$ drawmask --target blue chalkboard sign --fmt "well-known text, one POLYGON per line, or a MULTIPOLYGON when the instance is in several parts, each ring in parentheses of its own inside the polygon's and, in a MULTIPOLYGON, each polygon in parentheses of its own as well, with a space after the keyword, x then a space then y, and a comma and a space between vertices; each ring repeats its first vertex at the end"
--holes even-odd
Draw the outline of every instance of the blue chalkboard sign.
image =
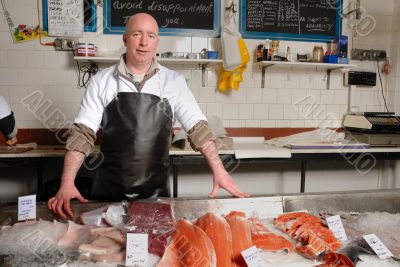
POLYGON ((142 12, 151 14, 158 21, 160 35, 195 36, 216 37, 220 35, 220 0, 104 0, 104 28, 103 32, 106 34, 121 34, 125 32, 125 25, 128 18, 133 15, 142 12))
POLYGON ((322 42, 329 42, 333 37, 341 35, 342 29, 342 22, 341 18, 342 6, 342 0, 241 0, 240 30, 244 38, 263 39, 269 38, 273 39, 322 42))

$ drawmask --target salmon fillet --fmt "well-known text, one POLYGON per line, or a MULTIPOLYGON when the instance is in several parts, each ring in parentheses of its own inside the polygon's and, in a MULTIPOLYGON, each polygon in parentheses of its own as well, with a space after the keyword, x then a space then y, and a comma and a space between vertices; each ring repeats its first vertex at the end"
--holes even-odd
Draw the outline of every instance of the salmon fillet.
POLYGON ((271 233, 258 219, 253 217, 254 218, 249 218, 251 229, 251 236, 253 244, 258 248, 267 251, 276 251, 274 252, 285 250, 288 252, 292 252, 294 248, 294 244, 282 236, 271 233))
POLYGON ((216 266, 216 254, 212 242, 203 230, 187 220, 181 219, 176 223, 176 230, 173 235, 173 240, 172 245, 168 246, 162 258, 157 266, 160 267, 178 267, 182 266, 186 267, 190 266, 203 267, 216 266))
POLYGON ((245 267, 247 266, 241 254, 242 251, 247 249, 253 245, 251 238, 250 222, 245 218, 245 214, 243 212, 233 211, 226 215, 225 218, 229 225, 231 229, 232 235, 232 258, 231 256, 232 267, 237 266, 241 266, 245 267))
POLYGON ((231 267, 232 243, 232 235, 230 226, 227 222, 223 217, 219 217, 209 212, 204 215, 197 220, 196 225, 202 229, 207 235, 210 239, 213 244, 217 258, 217 267, 231 267))
POLYGON ((334 251, 342 246, 341 242, 333 234, 321 221, 319 217, 303 212, 293 212, 289 213, 286 213, 279 216, 274 220, 274 225, 281 230, 289 235, 298 242, 295 247, 296 251, 307 258, 314 259, 323 254, 334 251))
POLYGON ((178 257, 179 253, 175 244, 173 240, 165 249, 164 253, 162 257, 159 262, 158 261, 157 267, 178 267, 183 266, 181 263, 179 258, 178 257))

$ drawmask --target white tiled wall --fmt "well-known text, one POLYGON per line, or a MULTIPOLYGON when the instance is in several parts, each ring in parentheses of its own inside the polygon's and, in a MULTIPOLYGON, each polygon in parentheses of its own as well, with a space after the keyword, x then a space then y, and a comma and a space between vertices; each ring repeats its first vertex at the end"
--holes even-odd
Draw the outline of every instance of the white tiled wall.
MULTIPOLYGON (((343 86, 342 75, 340 71, 332 73, 330 90, 326 90, 326 78, 324 72, 311 69, 273 67, 268 69, 265 78, 265 88, 261 88, 261 71, 253 66, 254 49, 261 40, 245 40, 252 59, 243 75, 244 80, 240 85, 239 90, 220 94, 217 89, 219 67, 211 68, 207 73, 206 87, 201 86, 201 71, 176 69, 186 77, 193 93, 205 113, 220 116, 226 127, 304 127, 317 126, 327 113, 334 115, 333 123, 339 123, 348 106, 348 88, 343 86), (304 97, 311 97, 325 112, 307 119, 292 106, 304 97)), ((19 101, 30 93, 40 89, 53 104, 52 109, 59 108, 65 113, 67 120, 73 120, 80 102, 84 89, 76 87, 77 81, 76 65, 69 52, 55 52, 53 48, 40 46, 37 40, 14 45, 3 14, 0 18, 0 93, 6 97, 13 108, 20 128, 44 128, 44 124, 22 106, 19 101)), ((386 49, 392 65, 392 74, 387 77, 383 76, 384 88, 388 80, 387 96, 389 108, 399 110, 399 81, 400 20, 399 1, 391 0, 384 0, 385 4, 372 0, 365 0, 361 2, 366 14, 376 19, 376 29, 367 36, 357 36, 354 40, 354 48, 386 49)), ((203 48, 221 50, 220 40, 216 38, 188 37, 162 37, 159 51, 199 52, 203 48)), ((355 88, 351 100, 356 109, 362 111, 383 111, 383 102, 379 87, 365 89, 355 88)), ((122 52, 123 48, 121 35, 103 35, 99 29, 98 33, 89 34, 80 40, 94 42, 103 51, 122 52)), ((282 41, 280 46, 283 52, 289 45, 292 52, 311 52, 315 43, 282 41)), ((32 8, 22 10, 18 16, 36 20, 35 0, 28 0, 32 8)), ((361 68, 376 70, 376 64, 369 62, 353 62, 361 68)), ((349 36, 351 50, 351 37, 350 22, 345 19, 343 23, 344 28, 343 33, 349 36)), ((17 5, 19 1, 6 1, 10 5, 17 5)), ((98 7, 98 17, 102 17, 102 10, 98 7)), ((44 41, 52 41, 51 37, 44 41)))
POLYGON ((395 16, 393 17, 392 24, 391 52, 392 56, 391 64, 392 66, 392 88, 391 88, 393 96, 394 96, 391 102, 394 106, 394 111, 400 112, 400 15, 399 17, 400 11, 400 1, 395 1, 394 10, 395 16))
MULTIPOLYGON (((221 117, 225 127, 250 127, 281 128, 292 127, 296 128, 326 126, 335 127, 339 126, 348 106, 348 88, 344 87, 341 72, 332 72, 329 91, 326 87, 325 73, 313 69, 291 68, 268 68, 265 78, 265 88, 261 88, 261 71, 253 66, 254 49, 261 40, 245 40, 251 56, 251 61, 243 75, 244 79, 238 91, 223 93, 217 92, 218 68, 212 68, 207 73, 206 87, 202 87, 201 69, 181 69, 177 70, 186 78, 195 97, 204 113, 221 117), (304 110, 310 102, 318 107, 311 113, 305 113, 304 110)), ((71 54, 66 52, 55 52, 53 48, 41 46, 37 40, 14 45, 2 11, 0 17, 0 92, 9 102, 13 108, 19 128, 46 128, 41 114, 33 114, 21 104, 21 99, 37 91, 43 92, 45 99, 50 103, 48 114, 57 109, 62 110, 67 122, 73 120, 79 106, 84 90, 76 86, 77 82, 76 64, 73 60, 71 54)), ((388 80, 387 97, 390 109, 400 112, 400 0, 361 0, 367 14, 375 18, 377 23, 376 30, 366 37, 357 36, 354 40, 354 48, 387 49, 392 67, 391 74, 383 79, 384 87, 388 80)), ((359 175, 350 165, 326 163, 308 168, 306 191, 390 188, 398 188, 400 164, 395 165, 389 178, 396 180, 389 186, 381 185, 380 169, 375 169, 368 175, 359 175), (341 170, 338 176, 337 169, 341 170)), ((243 165, 232 175, 243 190, 252 194, 299 192, 299 166, 285 163, 272 163, 265 166, 243 165)), ((207 196, 211 189, 212 181, 210 173, 205 165, 194 168, 183 168, 180 178, 180 188, 181 196, 207 196)), ((203 48, 221 51, 220 40, 216 38, 190 37, 162 37, 159 51, 199 52, 203 48)), ((361 111, 383 111, 383 103, 379 88, 354 88, 351 104, 361 111)), ((17 180, 10 174, 2 174, 1 183, 3 187, 0 200, 6 196, 10 199, 15 199, 15 195, 30 193, 33 189, 32 169, 27 171, 26 181, 17 180)), ((94 43, 103 51, 120 53, 124 50, 121 35, 102 35, 100 28, 98 33, 88 34, 80 40, 94 43)), ((12 14, 20 21, 36 21, 36 0, 6 0, 19 12, 12 14)), ((292 53, 307 53, 313 49, 314 43, 281 41, 282 52, 289 45, 292 53)), ((375 69, 374 63, 353 61, 361 68, 375 69)), ((351 32, 348 21, 343 20, 344 34, 349 36, 351 50, 351 32)), ((102 9, 98 8, 98 17, 102 19, 102 9)), ((51 37, 44 41, 52 41, 51 37)), ((97 22, 101 25, 101 19, 97 22)))

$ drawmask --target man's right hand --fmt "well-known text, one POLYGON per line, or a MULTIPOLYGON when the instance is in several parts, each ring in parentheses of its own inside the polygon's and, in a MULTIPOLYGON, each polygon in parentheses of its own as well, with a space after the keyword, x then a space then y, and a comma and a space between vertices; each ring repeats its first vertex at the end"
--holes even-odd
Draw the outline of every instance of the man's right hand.
POLYGON ((6 141, 6 144, 9 146, 14 146, 18 141, 17 137, 13 137, 9 139, 6 141))
POLYGON ((69 184, 67 184, 61 185, 59 190, 56 195, 48 200, 48 209, 50 210, 62 218, 65 219, 68 217, 72 218, 73 214, 72 210, 70 206, 70 200, 75 198, 79 200, 82 204, 82 202, 87 202, 88 200, 83 197, 73 183, 69 184))

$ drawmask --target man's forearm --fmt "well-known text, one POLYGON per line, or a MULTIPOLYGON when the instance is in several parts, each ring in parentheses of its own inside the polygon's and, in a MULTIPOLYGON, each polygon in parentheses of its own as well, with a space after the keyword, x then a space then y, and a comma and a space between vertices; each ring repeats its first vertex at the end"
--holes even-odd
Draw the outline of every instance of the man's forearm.
POLYGON ((219 154, 215 144, 215 142, 210 140, 211 141, 208 141, 201 147, 199 149, 202 154, 206 159, 213 173, 216 174, 222 171, 226 171, 219 156, 219 154))
POLYGON ((79 170, 85 159, 85 155, 83 153, 76 151, 67 151, 65 155, 64 161, 64 165, 62 175, 61 181, 62 185, 65 184, 73 184, 76 176, 79 170))

